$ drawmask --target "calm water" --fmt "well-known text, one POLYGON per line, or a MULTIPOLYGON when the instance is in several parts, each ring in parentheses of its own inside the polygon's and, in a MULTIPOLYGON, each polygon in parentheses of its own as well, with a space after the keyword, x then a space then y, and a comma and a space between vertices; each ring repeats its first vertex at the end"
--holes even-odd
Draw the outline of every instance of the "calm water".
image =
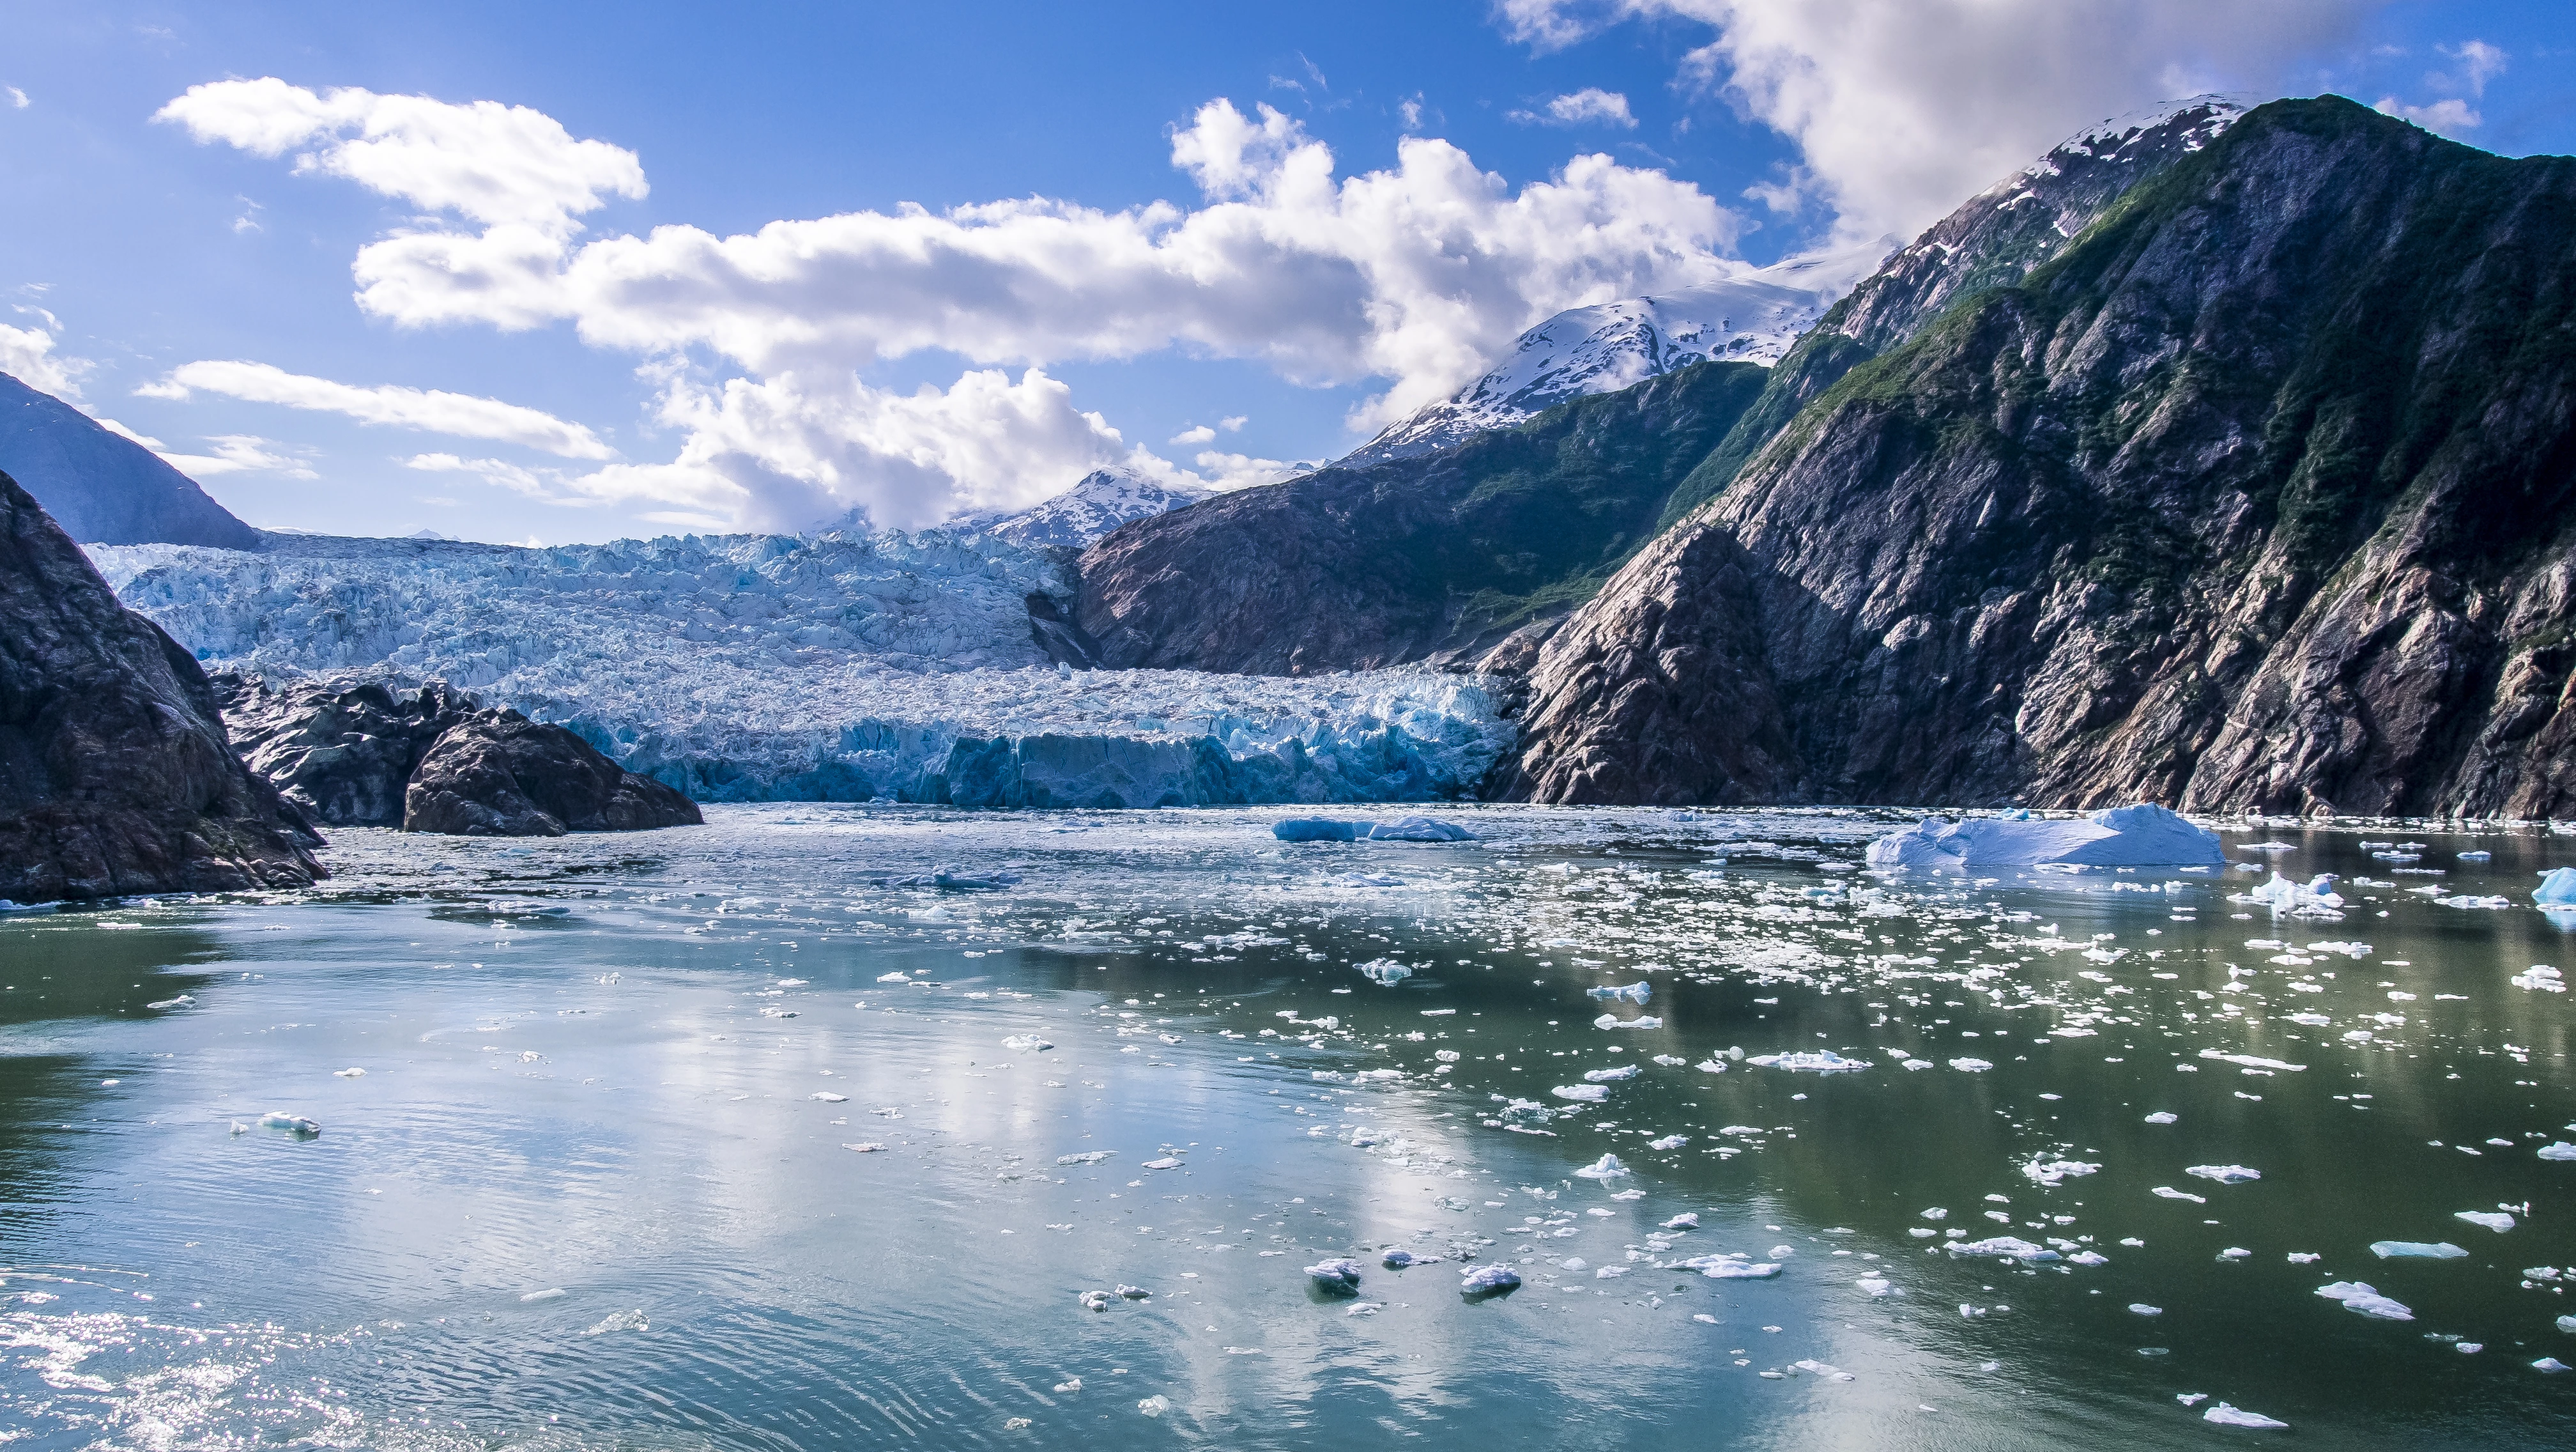
POLYGON ((2576 1382, 2530 1364, 2576 1356, 2557 1268, 2576 1261, 2576 1167, 2535 1153, 2575 1134, 2565 996, 2512 983, 2534 963, 2576 971, 2570 940, 2534 909, 2460 909, 2434 896, 2526 891, 2576 844, 2533 835, 2264 831, 2293 870, 2363 876, 2341 922, 2296 923, 2225 900, 2252 876, 2098 872, 1936 880, 1850 872, 1881 816, 1466 810, 1484 846, 1279 846, 1260 812, 971 816, 932 809, 713 808, 707 828, 517 846, 341 832, 326 889, 295 899, 154 904, 0 920, 0 1432, 12 1447, 1356 1447, 1432 1438, 1456 1445, 1836 1448, 2153 1447, 2284 1436, 2205 1423, 2215 1400, 2279 1419, 2319 1446, 2532 1447, 2576 1438, 2576 1382), (1452 1262, 1382 1270, 1385 1249, 1507 1260, 1527 1285, 1469 1303, 1452 1262), (1022 878, 999 892, 943 891, 889 881, 940 864, 1022 878), (1940 1246, 2007 1234, 2101 1265, 1955 1255, 1940 1246), (1673 1262, 1734 1251, 1784 1268, 1771 1280, 1710 1279, 1673 1262), (2370 1320, 2313 1291, 2365 1280, 2415 1319, 2370 1320), (1325 1297, 1300 1267, 1347 1254, 1366 1267, 1357 1299, 1325 1297), (1829 1075, 1755 1066, 1751 1057, 1827 1049, 1871 1066, 1829 1075), (1552 1092, 1623 1064, 1642 1068, 1587 1106, 1552 1092), (2458 1260, 2379 1260, 2377 1240, 2455 1243, 2458 1260), (2422 841, 2421 875, 2369 857, 2362 841, 2422 841), (318 1138, 258 1127, 271 1109, 320 1121, 318 1138), (1646 980, 1644 1009, 1584 991, 1646 980), (2186 1173, 2213 1164, 2261 1171, 2233 1185, 2186 1173), (1413 971, 1389 988, 1358 971, 1389 960, 1413 971), (2507 1206, 2509 1232, 2455 1218, 2507 1206), (1607 1152, 1632 1174, 1575 1177, 1607 1152))

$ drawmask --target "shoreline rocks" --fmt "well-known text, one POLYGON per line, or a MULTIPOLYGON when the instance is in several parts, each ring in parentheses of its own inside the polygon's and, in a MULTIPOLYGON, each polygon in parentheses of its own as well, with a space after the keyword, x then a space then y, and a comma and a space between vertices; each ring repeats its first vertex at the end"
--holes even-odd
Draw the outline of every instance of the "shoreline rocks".
POLYGON ((442 734, 421 759, 404 793, 403 831, 485 836, 557 836, 576 831, 627 831, 703 823, 699 807, 675 789, 625 770, 567 728, 533 721, 513 709, 474 712, 442 734))

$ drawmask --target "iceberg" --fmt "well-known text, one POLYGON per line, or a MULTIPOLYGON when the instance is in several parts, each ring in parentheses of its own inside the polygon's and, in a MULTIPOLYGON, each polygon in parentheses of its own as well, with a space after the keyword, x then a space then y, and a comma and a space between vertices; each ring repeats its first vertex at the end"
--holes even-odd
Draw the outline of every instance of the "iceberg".
POLYGON ((2562 867, 2542 873, 2542 885, 2533 892, 2533 899, 2542 907, 2576 907, 2576 867, 2562 867))
POLYGON ((2318 874, 2305 884, 2283 876, 2276 869, 2269 880, 2245 894, 2232 896, 2231 900, 2267 907, 2275 913, 2339 918, 2344 900, 2330 889, 2335 874, 2318 874))
POLYGON ((2219 836, 2158 805, 2144 803, 2097 811, 2080 820, 2035 820, 2026 818, 1969 818, 1954 823, 1939 817, 1928 818, 1912 829, 1883 836, 1870 844, 1865 857, 1870 868, 1983 868, 2049 865, 2108 866, 2222 866, 2227 862, 2219 836))
POLYGON ((1361 1281, 1362 1270, 1356 1261, 1344 1258, 1326 1260, 1304 1268, 1305 1272, 1321 1290, 1333 1295, 1354 1295, 1361 1281))
POLYGON ((1461 1294, 1471 1297, 1479 1297, 1497 1295, 1518 1288, 1521 1284, 1521 1277, 1510 1267, 1495 1263, 1486 1263, 1467 1268, 1464 1272, 1460 1288, 1461 1294))
POLYGON ((1631 985, 1619 986, 1596 986, 1587 990, 1588 996, 1596 1000, 1611 1001, 1623 1000, 1642 1006, 1648 1001, 1651 995, 1651 984, 1645 980, 1631 985))
POLYGON ((1323 841, 1350 842, 1362 838, 1373 824, 1365 821, 1347 821, 1319 818, 1289 818, 1273 824, 1273 835, 1280 841, 1294 843, 1323 841))
POLYGON ((1843 1057, 1830 1050, 1808 1052, 1798 1051, 1753 1057, 1747 1060, 1750 1064, 1793 1071, 1832 1072, 1864 1070, 1872 1066, 1869 1060, 1843 1057))
POLYGON ((2013 1236, 2000 1236, 1973 1242, 1952 1241, 1942 1248, 1954 1255, 1991 1256, 2041 1262, 2052 1262, 2060 1259, 2058 1252, 2013 1236))
POLYGON ((2200 1165, 2186 1168, 2185 1174, 2214 1181, 2221 1184, 2232 1184, 2261 1179, 2260 1171, 2238 1165, 2200 1165))
POLYGON ((1740 1253, 1727 1253, 1693 1258, 1675 1262, 1668 1268, 1697 1270, 1705 1277, 1715 1279, 1758 1279, 1775 1277, 1782 1271, 1779 1261, 1757 1261, 1748 1255, 1740 1253))
POLYGON ((2431 1243, 2392 1241, 2378 1241, 2370 1244, 2369 1249, 2378 1257, 2384 1259, 2410 1258, 2439 1259, 2465 1258, 2469 1253, 2465 1249, 2446 1242, 2431 1243))
POLYGON ((2261 1429, 2286 1429, 2289 1424, 2264 1415, 2236 1408, 2221 1400, 2202 1413, 2205 1421, 2222 1425, 2261 1429))
POLYGON ((1596 1161, 1573 1172, 1577 1177, 1606 1181, 1626 1176, 1631 1172, 1614 1155, 1606 1153, 1596 1161))

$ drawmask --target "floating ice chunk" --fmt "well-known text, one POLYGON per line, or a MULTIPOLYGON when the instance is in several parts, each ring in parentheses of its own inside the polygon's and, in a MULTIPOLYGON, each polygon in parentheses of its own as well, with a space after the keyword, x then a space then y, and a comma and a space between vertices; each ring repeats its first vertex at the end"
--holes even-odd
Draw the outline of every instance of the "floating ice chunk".
POLYGON ((1855 1280, 1855 1285, 1873 1298, 1885 1297, 1892 1291, 1892 1283, 1883 1276, 1873 1274, 1861 1276, 1855 1280))
POLYGON ((1320 818, 1289 818, 1276 823, 1272 830, 1277 840, 1293 843, 1325 841, 1336 842, 1351 842, 1365 837, 1374 824, 1367 821, 1348 821, 1320 818))
POLYGON ((1695 1230, 1699 1228, 1699 1218, 1696 1212, 1686 1212, 1675 1216, 1661 1224, 1660 1228, 1666 1230, 1695 1230))
POLYGON ((2368 1246, 2375 1255, 2382 1259, 2405 1258, 2445 1259, 2464 1258, 2469 1254, 2465 1249, 2446 1242, 2431 1243, 2392 1241, 2377 1241, 2368 1246))
POLYGON ((2500 1212, 2457 1211, 2454 1218, 2500 1233, 2515 1229, 2516 1221, 2512 1215, 2500 1212))
POLYGON ((1139 1400, 1136 1405, 1138 1410, 1145 1415, 1158 1418, 1170 1410, 1172 1404, 1167 1397, 1157 1394, 1139 1400))
POLYGON ((2286 1429, 2289 1424, 2264 1415, 2236 1408, 2221 1400, 2202 1413, 2205 1421, 2222 1425, 2250 1428, 2273 1429, 2286 1429))
POLYGON ((1430 842, 1481 841, 1473 832, 1458 825, 1426 817, 1409 815, 1391 823, 1377 823, 1366 832, 1367 839, 1373 841, 1430 842))
POLYGON ((2508 910, 2514 906, 2508 897, 2493 895, 2463 895, 2435 897, 2437 905, 2461 909, 2484 910, 2508 910))
POLYGON ((353 1066, 345 1069, 333 1071, 336 1077, 353 1078, 365 1076, 367 1072, 364 1068, 353 1066))
POLYGON ((2202 1049, 2197 1056, 2204 1060, 2226 1062, 2244 1067, 2268 1069, 2277 1071, 2304 1072, 2307 1066, 2258 1056, 2225 1053, 2216 1049, 2202 1049))
POLYGON ((279 1111, 272 1111, 262 1115, 257 1122, 260 1127, 288 1131, 300 1137, 318 1136, 322 1131, 322 1126, 310 1118, 292 1115, 279 1111))
POLYGON ((2050 820, 1974 818, 1952 823, 1934 816, 1908 830, 1882 837, 1871 843, 1865 857, 1870 868, 1982 868, 2052 864, 2095 866, 2218 866, 2227 863, 2220 838, 2161 807, 2142 804, 2094 812, 2082 820, 2050 820))
POLYGON ((1955 1070, 1965 1072, 1982 1072, 1991 1070, 1994 1066, 1991 1062, 1971 1057, 1949 1059, 1949 1067, 1955 1070))
POLYGON ((2550 1144, 2542 1147, 2536 1152, 2539 1159, 2550 1161, 2576 1161, 2576 1145, 2563 1141, 2555 1141, 2550 1144))
POLYGON ((2492 860, 2492 853, 2484 850, 2471 850, 2457 853, 2457 860, 2472 862, 2485 862, 2492 860))
POLYGON ((871 1142, 862 1143, 845 1143, 842 1148, 859 1153, 872 1153, 881 1152, 884 1148, 882 1144, 871 1142))
POLYGON ((1168 1156, 1143 1162, 1140 1167, 1147 1170, 1169 1170, 1179 1168, 1183 1162, 1178 1158, 1168 1156))
POLYGON ((1572 1172, 1578 1177, 1606 1181, 1628 1175, 1630 1171, 1613 1155, 1605 1153, 1595 1162, 1572 1172))
POLYGON ((1521 1285, 1521 1278, 1516 1271, 1507 1266, 1496 1263, 1486 1263, 1465 1268, 1460 1288, 1461 1294, 1471 1297, 1491 1296, 1515 1289, 1521 1285))
POLYGON ((1571 1101, 1586 1102, 1598 1102, 1606 1099, 1608 1092, 1606 1087, 1595 1084, 1556 1086, 1550 1091, 1554 1096, 1571 1101))
POLYGON ((1132 1300, 1143 1300, 1151 1298, 1152 1294, 1148 1289, 1122 1283, 1115 1288, 1116 1294, 1125 1299, 1132 1300))
POLYGON ((2134 1314, 2147 1317, 2161 1316, 2162 1308, 2144 1303, 2130 1303, 2127 1309, 2134 1314))
POLYGON ((2206 1204, 2205 1197, 2165 1186, 2152 1187, 2151 1193, 2163 1198, 2188 1201, 2197 1204, 2206 1204))
POLYGON ((1676 1134, 1662 1137, 1649 1142, 1648 1147, 1653 1150, 1666 1151, 1680 1148, 1688 1143, 1689 1136, 1676 1134))
POLYGON ((1054 1162, 1059 1166, 1071 1166, 1097 1164, 1113 1157, 1116 1152, 1103 1150, 1076 1153, 1059 1156, 1054 1162))
POLYGON ((2169 1111, 2158 1111, 2144 1117, 2144 1122, 2152 1124, 2171 1124, 2177 1122, 2179 1116, 2169 1111))
POLYGON ((1759 1066, 1795 1071, 1830 1072, 1863 1070, 1872 1066, 1868 1060, 1844 1057, 1829 1050, 1817 1051, 1795 1051, 1749 1058, 1747 1062, 1759 1066))
POLYGON ((2335 874, 2318 874, 2305 883, 2282 876, 2276 869, 2269 880, 2244 894, 2232 896, 2230 900, 2268 908, 2276 914, 2322 917, 2331 920, 2339 917, 2345 901, 2330 889, 2335 874))
POLYGON ((2555 1324, 2558 1330, 2576 1335, 2576 1315, 2563 1315, 2556 1318, 2555 1324))
POLYGON ((1651 982, 1642 980, 1634 984, 1621 986, 1596 986, 1587 990, 1588 997, 1608 1001, 1625 1000, 1640 1006, 1644 1005, 1651 995, 1651 982))
POLYGON ((1672 1269, 1698 1270, 1704 1277, 1716 1279, 1755 1279, 1776 1277, 1782 1268, 1778 1261, 1757 1261, 1748 1255, 1731 1253, 1697 1257, 1673 1263, 1672 1269))
POLYGON ((2561 907, 2576 906, 2576 868, 2562 867, 2542 873, 2542 884, 2533 892, 2534 902, 2543 907, 2561 907))
POLYGON ((1080 1293, 1078 1303, 1082 1308, 1095 1312, 1105 1312, 1115 1304, 1119 1298, 1109 1291, 1094 1290, 1080 1293))
POLYGON ((1662 1018, 1654 1016, 1641 1016, 1634 1019, 1623 1021, 1610 1014, 1603 1014, 1594 1020, 1594 1028, 1606 1030, 1628 1029, 1645 1030, 1661 1029, 1662 1018))
POLYGON ((2231 1261, 2250 1258, 2252 1252, 2246 1248, 2231 1247, 2223 1249, 2217 1253, 2216 1259, 2223 1261, 2231 1261))
POLYGON ((539 1302, 566 1297, 568 1293, 561 1287, 551 1287, 527 1292, 520 1295, 519 1300, 523 1303, 539 1302))
POLYGON ((1949 1212, 1946 1207, 1933 1207, 1920 1212, 1920 1218, 1933 1221, 1945 1220, 1949 1212))
POLYGON ((2021 1167, 2025 1175, 2041 1185, 2053 1187, 2067 1178, 2093 1174, 2102 1167, 2098 1164, 2059 1159, 2051 1161, 2035 1158, 2021 1167))
POLYGON ((1385 1267, 1392 1270, 1400 1270, 1413 1266, 1440 1262, 1446 1258, 1439 1255, 1417 1255, 1404 1249, 1390 1249, 1383 1253, 1382 1262, 1385 1267))
POLYGON ((2186 1168, 2186 1174, 2224 1184, 2233 1184, 2262 1178, 2259 1171, 2239 1165, 2201 1165, 2186 1168))
POLYGON ((1003 1046, 1015 1052, 1041 1052, 1055 1047, 1050 1042, 1034 1034, 1006 1036, 1001 1042, 1003 1046))
POLYGON ((1723 1073, 1727 1071, 1727 1063, 1712 1057, 1693 1066, 1698 1071, 1708 1073, 1723 1073))
POLYGON ((1943 1248, 1954 1255, 1989 1256, 2021 1259, 2037 1262, 2052 1262, 2060 1259, 2058 1252, 2014 1236, 1999 1236, 1974 1242, 1954 1241, 1943 1248))
POLYGON ((1392 987, 1413 975, 1414 969, 1396 960, 1382 958, 1358 965, 1358 971, 1365 977, 1383 987, 1392 987))
POLYGON ((163 1010, 193 1005, 196 1001, 191 995, 182 994, 172 998, 147 1003, 146 1007, 155 1010, 163 1010))
POLYGON ((2565 986, 2558 969, 2548 965, 2532 965, 2525 973, 2513 976, 2509 981, 2521 989, 2564 993, 2565 986))
POLYGON ((1385 888, 1404 886, 1404 880, 1390 875, 1353 872, 1342 876, 1334 880, 1344 885, 1360 887, 1385 888))
POLYGON ((628 1331, 642 1331, 651 1329, 644 1310, 639 1308, 612 1313, 579 1334, 589 1337, 628 1331))
POLYGON ((898 971, 879 975, 875 981, 882 983, 907 983, 911 981, 910 976, 903 972, 898 971))
POLYGON ((2366 1282, 2337 1281, 2316 1289, 2316 1295, 2339 1302, 2347 1309, 2367 1317, 2396 1321, 2412 1321, 2413 1313, 2406 1306, 2379 1293, 2366 1282))
POLYGON ((2553 1357, 2544 1357, 2530 1363, 2533 1368, 2546 1374, 2555 1374, 2570 1371, 2570 1367, 2553 1357))
POLYGON ((816 1091, 809 1095, 811 1101, 830 1103, 847 1103, 847 1096, 828 1091, 816 1091))
POLYGON ((1355 1295, 1361 1281, 1362 1269, 1356 1261, 1344 1257, 1322 1261, 1304 1268, 1304 1273, 1310 1277, 1317 1286, 1328 1294, 1343 1295, 1355 1295))
POLYGON ((1632 1063, 1611 1068, 1587 1071, 1582 1076, 1588 1083, 1604 1083, 1622 1081, 1637 1077, 1641 1072, 1641 1067, 1632 1063))

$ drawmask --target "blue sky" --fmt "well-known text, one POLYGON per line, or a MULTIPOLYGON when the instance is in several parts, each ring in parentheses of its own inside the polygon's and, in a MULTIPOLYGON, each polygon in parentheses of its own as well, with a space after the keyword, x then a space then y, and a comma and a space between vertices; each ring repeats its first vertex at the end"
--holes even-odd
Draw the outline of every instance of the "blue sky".
POLYGON ((563 5, 9 5, 0 80, 0 364, 155 442, 235 511, 261 526, 555 542, 696 529, 800 527, 857 506, 890 525, 1037 499, 1106 461, 1235 485, 1350 448, 1377 425, 1464 382, 1521 328, 1563 307, 1700 281, 1850 238, 1909 233, 2086 122, 2201 89, 2354 95, 2503 154, 2576 151, 2576 46, 2561 5, 2205 0, 1506 0, 1501 4, 794 6, 563 5))

